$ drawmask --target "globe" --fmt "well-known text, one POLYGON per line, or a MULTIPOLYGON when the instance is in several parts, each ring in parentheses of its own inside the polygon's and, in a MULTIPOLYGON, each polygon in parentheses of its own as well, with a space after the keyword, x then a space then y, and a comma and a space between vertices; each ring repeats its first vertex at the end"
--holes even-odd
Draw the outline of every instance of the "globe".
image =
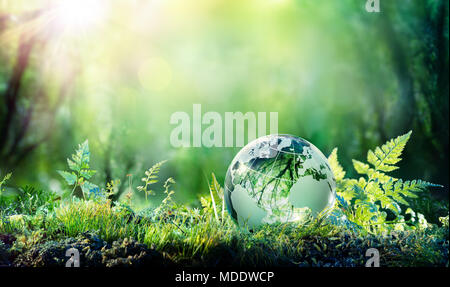
POLYGON ((324 210, 328 210, 334 205, 336 183, 327 159, 320 150, 310 143, 302 138, 290 135, 267 135, 259 138, 251 142, 241 149, 232 161, 227 171, 225 182, 224 196, 228 212, 237 224, 251 228, 264 224, 282 223, 300 221, 316 216, 324 210))

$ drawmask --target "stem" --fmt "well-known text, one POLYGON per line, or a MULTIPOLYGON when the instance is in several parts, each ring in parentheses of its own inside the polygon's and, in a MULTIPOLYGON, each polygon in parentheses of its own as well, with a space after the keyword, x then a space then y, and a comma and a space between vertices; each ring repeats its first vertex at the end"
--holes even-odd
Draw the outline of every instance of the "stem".
POLYGON ((73 189, 72 190, 71 195, 72 193, 71 199, 73 202, 73 197, 75 190, 78 185, 79 184, 75 184, 73 189))
POLYGON ((210 193, 212 201, 213 208, 216 220, 219 221, 218 213, 217 212, 216 205, 213 193, 211 187, 210 189, 210 193))
POLYGON ((225 199, 223 194, 222 199, 222 210, 221 215, 222 223, 224 222, 224 218, 225 204, 225 199))

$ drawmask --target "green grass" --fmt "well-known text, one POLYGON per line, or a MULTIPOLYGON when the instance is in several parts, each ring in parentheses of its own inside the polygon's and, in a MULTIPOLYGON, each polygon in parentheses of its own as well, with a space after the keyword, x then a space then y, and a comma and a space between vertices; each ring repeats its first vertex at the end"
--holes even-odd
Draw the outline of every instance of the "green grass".
MULTIPOLYGON (((74 246, 81 249, 80 253, 86 266, 114 266, 124 264, 157 264, 164 262, 180 266, 364 266, 366 261, 365 253, 368 248, 378 248, 382 266, 448 266, 449 241, 448 204, 440 203, 425 194, 426 188, 440 186, 419 180, 407 181, 391 177, 387 173, 395 169, 402 151, 411 133, 395 138, 368 155, 368 164, 355 161, 355 169, 364 176, 356 180, 345 178, 345 172, 339 164, 336 150, 331 154, 329 161, 337 181, 337 203, 329 214, 309 219, 305 222, 265 225, 250 231, 246 228, 237 226, 224 210, 223 191, 213 173, 209 196, 200 198, 202 209, 176 204, 172 197, 174 191, 170 188, 174 181, 171 177, 165 181, 164 190, 166 197, 158 207, 136 210, 131 206, 133 193, 131 184, 123 202, 110 200, 117 182, 108 183, 103 190, 88 181, 94 172, 89 167, 89 148, 86 141, 72 157, 73 162, 69 162, 69 171, 60 172, 70 187, 65 197, 58 196, 52 192, 28 187, 21 189, 16 197, 6 197, 3 193, 2 186, 11 175, 6 176, 0 183, 0 265, 27 266, 62 266, 65 259, 65 250, 74 246), (419 212, 431 212, 435 220, 427 221, 430 215, 419 212), (76 198, 76 191, 83 193, 76 198)), ((148 170, 139 191, 152 195, 151 185, 157 182, 157 174, 162 163, 158 163, 155 168, 148 170)))
POLYGON ((238 266, 365 266, 365 250, 372 247, 380 249, 382 264, 389 266, 448 266, 448 227, 439 227, 435 226, 422 230, 398 232, 383 236, 370 234, 362 235, 319 220, 314 220, 305 224, 283 224, 261 227, 251 232, 235 225, 227 215, 223 221, 218 221, 209 210, 197 210, 184 207, 160 210, 159 214, 145 215, 134 214, 122 205, 112 206, 110 201, 97 202, 93 200, 84 201, 78 200, 72 202, 65 202, 55 208, 51 215, 43 215, 3 216, 0 222, 0 234, 11 234, 17 239, 11 246, 11 250, 22 254, 49 241, 59 241, 89 233, 99 237, 107 245, 126 238, 144 244, 150 249, 165 254, 166 258, 175 264, 194 266, 212 266, 216 265, 238 266))

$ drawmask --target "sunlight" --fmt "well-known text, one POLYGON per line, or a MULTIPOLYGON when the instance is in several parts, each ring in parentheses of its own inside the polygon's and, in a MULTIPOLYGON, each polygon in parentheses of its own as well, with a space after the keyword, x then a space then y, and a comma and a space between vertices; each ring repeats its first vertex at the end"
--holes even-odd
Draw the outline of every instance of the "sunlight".
POLYGON ((106 4, 104 0, 63 0, 57 5, 56 12, 57 21, 60 26, 75 32, 77 31, 89 29, 98 24, 104 19, 105 15, 106 8, 106 4))

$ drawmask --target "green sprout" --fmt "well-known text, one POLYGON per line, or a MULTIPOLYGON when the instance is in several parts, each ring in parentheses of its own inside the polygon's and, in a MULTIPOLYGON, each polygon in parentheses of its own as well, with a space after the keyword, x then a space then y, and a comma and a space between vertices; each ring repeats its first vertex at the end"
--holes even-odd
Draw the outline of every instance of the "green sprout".
POLYGON ((89 160, 90 162, 90 156, 88 140, 87 140, 79 145, 77 151, 70 157, 73 159, 67 158, 67 161, 70 171, 64 171, 58 170, 57 172, 62 176, 69 186, 73 186, 71 193, 72 197, 77 187, 81 188, 83 198, 86 199, 85 194, 91 190, 98 187, 98 186, 90 182, 89 180, 97 171, 90 169, 89 160))

